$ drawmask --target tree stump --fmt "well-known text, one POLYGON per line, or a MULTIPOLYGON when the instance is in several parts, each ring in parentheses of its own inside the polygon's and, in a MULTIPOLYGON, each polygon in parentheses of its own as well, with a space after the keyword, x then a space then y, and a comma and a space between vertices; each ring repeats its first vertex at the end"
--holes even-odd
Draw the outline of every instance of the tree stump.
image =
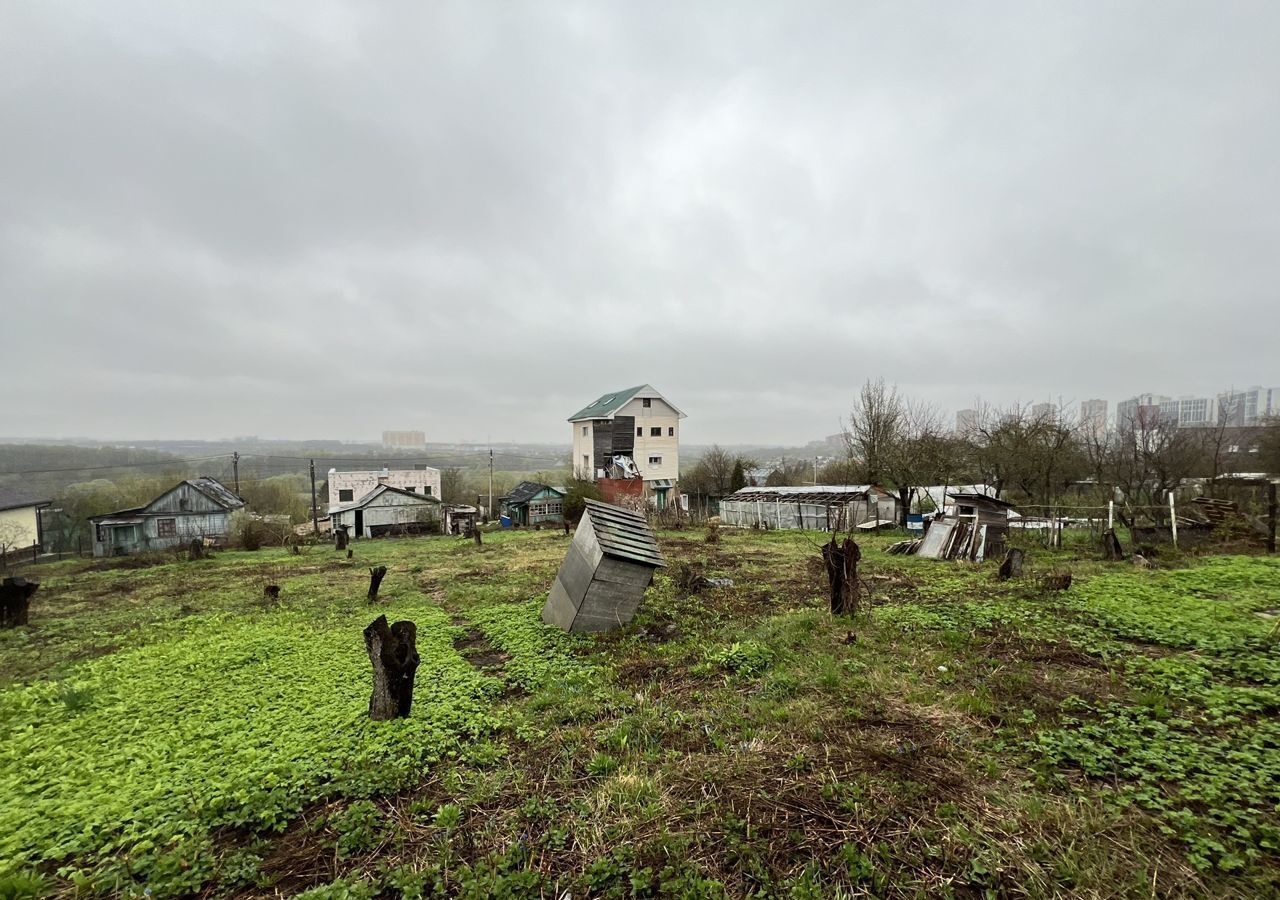
POLYGON ((472 537, 477 548, 482 547, 482 539, 480 530, 478 526, 472 528, 472 537))
POLYGON ((823 546, 822 555, 830 587, 830 607, 833 615, 855 615, 858 609, 859 593, 859 581, 857 571, 857 565, 861 555, 859 546, 851 538, 847 538, 841 543, 837 543, 834 533, 829 543, 823 546))
POLYGON ((31 581, 21 577, 9 577, 0 582, 0 628, 10 628, 27 625, 31 598, 39 588, 39 582, 31 581))
POLYGON ((188 557, 189 561, 199 560, 205 557, 203 539, 199 538, 193 538, 190 542, 188 548, 188 557))
POLYGON ((1012 578, 1020 578, 1022 574, 1024 558, 1024 551, 1017 548, 1010 548, 1007 553, 1005 559, 1000 566, 998 574, 999 580, 1003 581, 1012 578))
POLYGON ((280 586, 275 584, 266 584, 263 590, 264 599, 275 601, 278 601, 280 596, 280 586))
POLYGON ((370 604, 376 600, 380 585, 387 572, 387 566, 370 567, 370 575, 371 579, 367 597, 370 604))
POLYGON ((416 625, 409 621, 399 621, 389 626, 385 616, 380 616, 363 631, 367 651, 373 668, 373 686, 369 706, 369 717, 374 720, 386 720, 410 715, 415 677, 420 658, 416 650, 416 625))
POLYGON ((1105 555, 1108 560, 1117 561, 1125 559, 1122 547, 1115 533, 1114 529, 1109 529, 1102 535, 1103 547, 1105 555))
POLYGON ((348 549, 347 552, 347 559, 353 559, 354 554, 352 549, 348 549))
POLYGON ((1064 591, 1070 588, 1072 581, 1072 574, 1068 573, 1048 575, 1043 578, 1041 582, 1041 586, 1044 591, 1064 591))
POLYGON ((345 526, 340 526, 333 531, 335 551, 347 550, 349 538, 347 530, 345 526))

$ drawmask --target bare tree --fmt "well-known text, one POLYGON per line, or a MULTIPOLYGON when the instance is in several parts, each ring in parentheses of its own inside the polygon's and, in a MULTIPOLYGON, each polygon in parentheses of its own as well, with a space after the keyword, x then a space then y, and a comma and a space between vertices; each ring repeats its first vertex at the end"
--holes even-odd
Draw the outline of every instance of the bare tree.
POLYGON ((1123 493, 1128 504, 1154 506, 1161 505, 1167 493, 1177 487, 1183 479, 1193 474, 1203 457, 1199 441, 1192 429, 1180 428, 1176 422, 1161 419, 1155 412, 1143 412, 1117 424, 1116 438, 1109 450, 1106 468, 1111 480, 1123 493))
POLYGON ((881 377, 875 381, 868 380, 861 388, 850 412, 844 437, 849 456, 860 462, 865 479, 871 483, 877 483, 886 478, 889 462, 903 436, 906 402, 899 396, 896 386, 888 386, 881 377))
POLYGON ((933 483, 935 478, 959 464, 951 454, 957 450, 954 440, 944 430, 940 413, 931 406, 903 397, 894 386, 887 386, 882 378, 864 384, 854 402, 845 433, 846 447, 855 472, 860 472, 867 482, 894 489, 898 497, 900 524, 905 525, 912 499, 919 486, 933 483))

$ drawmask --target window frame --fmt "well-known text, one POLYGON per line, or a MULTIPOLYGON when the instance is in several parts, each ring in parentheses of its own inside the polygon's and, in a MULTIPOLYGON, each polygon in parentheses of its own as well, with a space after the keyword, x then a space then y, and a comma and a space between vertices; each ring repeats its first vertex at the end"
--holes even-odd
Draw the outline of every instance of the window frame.
POLYGON ((660 455, 654 456, 652 455, 648 457, 648 465, 653 466, 662 466, 662 456, 660 455))
POLYGON ((354 496, 354 490, 349 488, 347 489, 338 489, 338 502, 353 502, 354 496))
POLYGON ((171 517, 167 518, 157 518, 157 537, 166 538, 177 537, 177 522, 176 518, 171 517))
POLYGON ((662 430, 661 426, 650 426, 650 437, 662 437, 662 430))

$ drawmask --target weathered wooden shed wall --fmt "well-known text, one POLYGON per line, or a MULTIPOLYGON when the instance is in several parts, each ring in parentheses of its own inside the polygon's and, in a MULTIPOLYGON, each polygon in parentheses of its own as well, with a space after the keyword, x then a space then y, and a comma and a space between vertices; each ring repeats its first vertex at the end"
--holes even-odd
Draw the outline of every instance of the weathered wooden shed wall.
POLYGON ((645 519, 634 512, 594 501, 587 501, 587 507, 550 592, 542 613, 543 621, 574 632, 601 632, 626 624, 633 618, 657 567, 666 565, 645 519))
POLYGON ((186 544, 196 539, 222 540, 229 531, 231 513, 244 507, 243 501, 217 480, 206 476, 185 480, 162 494, 142 508, 90 518, 95 527, 94 556, 103 556, 152 550, 160 550, 186 544))

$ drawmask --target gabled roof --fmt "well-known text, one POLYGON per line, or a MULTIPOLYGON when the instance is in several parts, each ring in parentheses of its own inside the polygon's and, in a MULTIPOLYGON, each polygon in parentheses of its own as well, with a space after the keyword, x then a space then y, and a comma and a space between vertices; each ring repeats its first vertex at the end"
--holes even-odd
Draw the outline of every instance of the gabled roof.
POLYGON ((672 408, 680 418, 686 415, 649 384, 637 386, 607 393, 568 418, 572 422, 583 420, 612 418, 619 409, 638 395, 660 399, 672 408))
POLYGON ((564 497, 564 492, 548 485, 527 481, 522 481, 503 498, 508 505, 518 505, 527 502, 544 490, 551 491, 564 497))
POLYGON ((411 498, 421 502, 438 505, 441 501, 436 497, 398 488, 385 484, 379 484, 356 501, 329 508, 329 515, 332 515, 364 507, 383 494, 389 492, 411 498))
POLYGON ((160 494, 145 506, 103 514, 98 516, 89 517, 89 521, 101 523, 101 520, 119 516, 161 516, 168 517, 195 514, 182 511, 149 512, 152 505, 184 484, 189 485, 216 505, 228 511, 234 511, 245 507, 246 503, 218 480, 209 476, 201 476, 194 479, 185 479, 160 494))
POLYGON ((41 507, 50 505, 52 501, 47 499, 35 499, 31 493, 24 489, 14 486, 0 486, 0 511, 30 507, 41 507))
POLYGON ((666 562, 644 516, 632 511, 616 506, 585 498, 585 513, 601 550, 607 556, 651 567, 666 567, 666 562))

